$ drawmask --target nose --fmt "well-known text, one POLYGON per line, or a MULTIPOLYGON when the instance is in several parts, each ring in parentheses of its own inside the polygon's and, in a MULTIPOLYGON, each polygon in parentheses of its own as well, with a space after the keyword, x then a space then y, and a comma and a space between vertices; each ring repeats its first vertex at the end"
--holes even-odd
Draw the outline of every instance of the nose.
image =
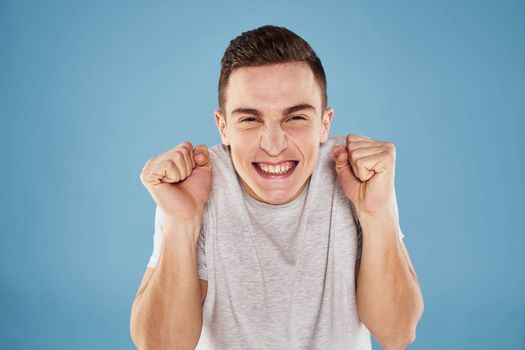
POLYGON ((260 145, 261 149, 265 150, 270 156, 277 156, 284 151, 287 147, 287 137, 285 133, 280 126, 270 126, 262 132, 260 141, 260 145))

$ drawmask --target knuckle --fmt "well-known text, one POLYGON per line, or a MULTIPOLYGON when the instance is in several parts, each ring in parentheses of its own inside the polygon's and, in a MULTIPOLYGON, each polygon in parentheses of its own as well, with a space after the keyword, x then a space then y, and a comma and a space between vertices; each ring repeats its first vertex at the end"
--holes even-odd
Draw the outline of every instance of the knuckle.
POLYGON ((391 150, 395 150, 395 145, 391 142, 385 141, 387 142, 383 142, 384 146, 385 146, 389 149, 391 150))
POLYGON ((192 149, 193 148, 192 143, 188 141, 185 141, 180 144, 179 143, 178 149, 181 150, 186 150, 188 151, 192 149))
POLYGON ((394 157, 395 157, 396 153, 396 148, 394 144, 392 143, 388 143, 387 147, 388 153, 389 156, 394 157))
POLYGON ((185 147, 181 147, 177 152, 182 154, 183 155, 188 156, 190 152, 190 148, 185 147))
POLYGON ((389 159, 393 161, 394 159, 395 161, 396 154, 395 156, 395 152, 391 151, 393 152, 388 152, 387 156, 388 156, 389 159))
POLYGON ((173 159, 176 161, 180 161, 179 162, 184 160, 184 154, 179 151, 178 151, 173 155, 173 159))
POLYGON ((350 151, 349 154, 349 158, 352 162, 356 162, 357 158, 357 155, 355 151, 350 151))
POLYGON ((170 159, 166 159, 165 163, 165 167, 167 168, 171 168, 176 167, 176 164, 174 160, 170 159))
POLYGON ((159 163, 158 169, 162 170, 163 171, 167 169, 172 169, 177 167, 177 164, 175 160, 171 158, 167 159, 165 159, 160 165, 159 163))
POLYGON ((146 174, 152 163, 152 159, 149 159, 145 164, 142 169, 140 173, 140 177, 141 181, 144 181, 146 174))
POLYGON ((185 149, 183 152, 183 154, 186 160, 191 160, 192 150, 188 149, 185 149))

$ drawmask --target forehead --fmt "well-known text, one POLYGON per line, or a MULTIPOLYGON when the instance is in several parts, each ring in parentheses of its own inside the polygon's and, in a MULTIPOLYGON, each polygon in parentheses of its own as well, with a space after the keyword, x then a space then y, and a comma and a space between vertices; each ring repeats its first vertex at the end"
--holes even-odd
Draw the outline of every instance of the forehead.
POLYGON ((292 63, 288 63, 254 67, 243 67, 236 70, 230 76, 227 93, 227 110, 231 111, 236 108, 243 107, 248 107, 272 110, 272 109, 279 110, 300 103, 309 103, 317 107, 321 105, 321 91, 309 66, 303 62, 296 62, 292 63))

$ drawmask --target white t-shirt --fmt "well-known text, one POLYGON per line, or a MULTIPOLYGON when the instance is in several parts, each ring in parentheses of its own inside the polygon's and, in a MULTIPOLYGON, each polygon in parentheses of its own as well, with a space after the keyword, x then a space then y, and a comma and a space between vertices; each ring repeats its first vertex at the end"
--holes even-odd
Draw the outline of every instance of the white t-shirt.
MULTIPOLYGON (((208 290, 203 309, 203 329, 196 349, 371 349, 370 333, 360 320, 357 312, 354 275, 356 259, 360 256, 362 234, 356 218, 354 206, 346 197, 337 180, 331 152, 335 144, 345 145, 345 136, 330 135, 327 141, 321 145, 317 164, 303 192, 292 201, 283 205, 271 205, 254 199, 242 187, 233 165, 228 147, 221 144, 209 148, 212 165, 212 190, 203 214, 203 222, 198 242, 198 277, 208 281, 208 290)), ((157 208, 155 221, 154 248, 148 267, 155 267, 162 247, 162 212, 157 208)), ((399 228, 400 239, 405 237, 399 228)))

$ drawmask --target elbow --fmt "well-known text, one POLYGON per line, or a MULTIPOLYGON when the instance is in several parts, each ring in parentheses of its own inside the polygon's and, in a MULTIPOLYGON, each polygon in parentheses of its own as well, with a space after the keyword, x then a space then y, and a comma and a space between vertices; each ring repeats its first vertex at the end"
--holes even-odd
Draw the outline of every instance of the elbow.
POLYGON ((408 328, 399 331, 388 335, 376 338, 378 341, 385 350, 402 350, 408 347, 414 343, 416 339, 416 322, 408 328))
POLYGON ((416 332, 414 328, 414 331, 406 338, 405 338, 403 343, 405 347, 405 348, 411 345, 415 342, 416 338, 416 332))
MULTIPOLYGON (((140 316, 137 305, 134 303, 132 308, 130 320, 130 336, 132 341, 136 348, 140 350, 155 349, 160 349, 162 344, 159 343, 159 339, 154 339, 153 334, 159 334, 159 332, 151 332, 151 330, 148 330, 148 323, 145 318, 140 316)), ((150 321, 150 326, 152 325, 150 321)))
POLYGON ((184 335, 176 333, 173 338, 169 339, 164 339, 157 337, 153 337, 149 336, 147 332, 142 333, 133 333, 131 335, 133 343, 137 349, 142 350, 155 350, 170 349, 193 350, 196 348, 199 340, 199 338, 192 337, 194 335, 189 336, 185 333, 184 335))
POLYGON ((131 335, 131 339, 134 345, 137 349, 146 349, 145 343, 136 330, 131 330, 130 335, 131 335))
POLYGON ((175 325, 168 330, 164 327, 165 331, 162 330, 164 326, 156 322, 139 316, 136 312, 132 312, 130 323, 130 333, 131 339, 136 348, 140 350, 185 349, 192 350, 196 348, 200 337, 202 327, 202 323, 197 327, 190 327, 186 325, 179 327, 175 325))
POLYGON ((415 342, 416 336, 415 328, 414 331, 406 334, 397 336, 392 338, 384 339, 377 338, 378 343, 381 345, 383 349, 388 350, 403 350, 415 342))
POLYGON ((134 345, 137 349, 143 349, 145 348, 143 338, 138 330, 135 328, 130 327, 130 336, 132 341, 134 345))
POLYGON ((144 340, 144 335, 141 331, 142 327, 139 326, 135 308, 135 305, 134 305, 131 312, 130 321, 130 336, 133 343, 137 349, 145 349, 147 348, 144 340))
POLYGON ((383 332, 379 331, 373 332, 374 335, 379 344, 386 350, 402 350, 408 347, 414 343, 416 339, 416 328, 424 310, 424 305, 422 301, 418 306, 417 311, 412 316, 410 320, 406 320, 406 322, 397 322, 390 328, 392 332, 383 332))

